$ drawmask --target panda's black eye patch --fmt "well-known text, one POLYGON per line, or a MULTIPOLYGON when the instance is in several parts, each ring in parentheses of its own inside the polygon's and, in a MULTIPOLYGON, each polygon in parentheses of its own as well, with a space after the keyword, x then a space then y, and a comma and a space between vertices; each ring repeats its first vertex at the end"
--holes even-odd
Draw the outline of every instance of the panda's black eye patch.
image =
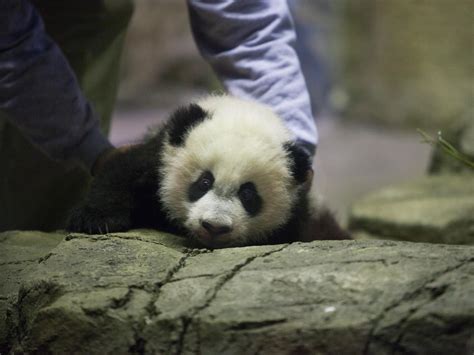
POLYGON ((214 181, 214 177, 210 171, 206 171, 201 174, 197 180, 190 185, 188 192, 188 198, 191 202, 195 202, 205 195, 208 191, 212 189, 214 181))
POLYGON ((240 200, 244 208, 250 216, 254 216, 258 214, 262 207, 262 200, 257 191, 255 186, 252 182, 248 182, 241 185, 239 189, 238 194, 240 200))

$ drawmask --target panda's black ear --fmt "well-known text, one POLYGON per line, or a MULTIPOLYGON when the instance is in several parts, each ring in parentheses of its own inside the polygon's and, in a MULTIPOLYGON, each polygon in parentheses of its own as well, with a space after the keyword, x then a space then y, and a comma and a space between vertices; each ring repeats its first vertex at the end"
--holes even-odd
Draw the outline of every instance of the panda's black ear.
POLYGON ((200 124, 204 120, 210 116, 202 107, 194 103, 187 106, 179 108, 172 114, 167 124, 167 128, 169 140, 170 144, 174 146, 182 146, 185 141, 187 133, 193 128, 200 124))
POLYGON ((290 162, 290 166, 292 175, 294 177, 298 184, 302 184, 306 182, 310 179, 312 179, 313 174, 312 165, 312 159, 310 155, 303 149, 293 142, 287 142, 284 144, 284 148, 288 155, 287 155, 290 162))

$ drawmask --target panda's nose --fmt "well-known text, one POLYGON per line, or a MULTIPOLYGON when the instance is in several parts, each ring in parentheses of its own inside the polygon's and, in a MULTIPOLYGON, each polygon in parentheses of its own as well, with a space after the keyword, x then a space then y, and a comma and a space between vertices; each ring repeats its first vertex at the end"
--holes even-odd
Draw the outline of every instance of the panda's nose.
POLYGON ((232 231, 232 227, 228 225, 224 225, 210 222, 202 219, 201 223, 202 227, 208 231, 211 235, 215 236, 228 233, 232 231))

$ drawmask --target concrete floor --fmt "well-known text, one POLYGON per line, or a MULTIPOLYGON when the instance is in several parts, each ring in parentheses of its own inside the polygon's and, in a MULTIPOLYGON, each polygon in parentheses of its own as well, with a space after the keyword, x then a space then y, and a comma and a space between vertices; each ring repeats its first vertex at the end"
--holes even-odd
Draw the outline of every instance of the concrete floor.
MULTIPOLYGON (((320 134, 320 143, 315 161, 315 179, 321 193, 326 199, 328 204, 336 213, 341 221, 345 222, 350 205, 355 201, 369 192, 390 184, 395 184, 422 176, 426 170, 430 154, 430 147, 420 142, 420 136, 414 131, 399 131, 391 129, 342 122, 341 120, 327 118, 318 122, 318 127, 320 134)), ((146 109, 148 110, 119 110, 115 115, 110 134, 111 141, 118 146, 137 141, 146 131, 147 127, 158 124, 168 116, 169 110, 146 109)))
POLYGON ((419 135, 414 131, 400 131, 364 125, 357 125, 336 120, 325 120, 318 124, 320 135, 320 143, 315 161, 315 178, 321 192, 326 198, 329 205, 334 209, 341 220, 345 222, 351 204, 369 192, 391 184, 396 184, 419 177, 425 174, 429 162, 431 149, 427 144, 421 143, 419 135))

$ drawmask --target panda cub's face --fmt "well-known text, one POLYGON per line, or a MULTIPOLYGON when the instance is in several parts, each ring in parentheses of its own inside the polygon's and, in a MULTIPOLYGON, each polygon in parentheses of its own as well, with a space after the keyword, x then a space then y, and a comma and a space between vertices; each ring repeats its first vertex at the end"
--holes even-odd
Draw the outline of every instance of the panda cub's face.
POLYGON ((213 248, 251 244, 264 239, 270 234, 288 221, 300 186, 295 180, 285 143, 291 140, 291 136, 279 118, 269 109, 256 103, 244 101, 226 96, 208 98, 185 110, 179 111, 175 114, 168 129, 168 138, 163 150, 160 169, 161 181, 159 197, 170 218, 176 221, 203 245, 213 248))
POLYGON ((188 187, 186 207, 187 212, 184 225, 201 243, 209 247, 220 247, 243 244, 252 232, 257 233, 258 228, 252 225, 251 219, 257 216, 263 208, 263 201, 254 182, 248 181, 241 183, 237 180, 231 184, 225 180, 221 184, 211 171, 205 170, 188 187))

